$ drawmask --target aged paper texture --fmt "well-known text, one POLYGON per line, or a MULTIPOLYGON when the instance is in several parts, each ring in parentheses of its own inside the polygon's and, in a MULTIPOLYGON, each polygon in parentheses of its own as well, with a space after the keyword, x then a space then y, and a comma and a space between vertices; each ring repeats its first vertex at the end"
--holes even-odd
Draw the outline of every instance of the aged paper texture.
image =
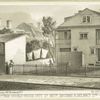
POLYGON ((11 100, 15 99, 30 100, 60 100, 84 99, 88 99, 95 100, 100 98, 100 2, 66 2, 57 1, 53 2, 44 2, 40 1, 36 2, 25 2, 1 2, 0 5, 0 100, 11 100))

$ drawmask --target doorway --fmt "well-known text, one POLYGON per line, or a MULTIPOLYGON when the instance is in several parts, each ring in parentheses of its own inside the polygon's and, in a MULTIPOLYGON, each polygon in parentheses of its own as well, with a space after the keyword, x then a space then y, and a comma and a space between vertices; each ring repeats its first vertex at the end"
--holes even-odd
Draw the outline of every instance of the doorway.
POLYGON ((6 73, 5 70, 5 58, 3 54, 0 54, 0 75, 2 73, 6 73))

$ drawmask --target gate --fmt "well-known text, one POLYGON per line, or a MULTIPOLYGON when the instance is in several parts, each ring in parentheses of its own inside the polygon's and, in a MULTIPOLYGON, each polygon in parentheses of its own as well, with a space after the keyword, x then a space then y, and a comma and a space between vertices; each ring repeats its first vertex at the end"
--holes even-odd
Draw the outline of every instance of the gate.
POLYGON ((62 68, 63 70, 63 66, 67 64, 68 63, 70 63, 70 69, 75 71, 76 70, 80 68, 78 67, 82 67, 82 52, 57 52, 57 57, 56 55, 57 59, 56 57, 58 67, 60 65, 62 68))

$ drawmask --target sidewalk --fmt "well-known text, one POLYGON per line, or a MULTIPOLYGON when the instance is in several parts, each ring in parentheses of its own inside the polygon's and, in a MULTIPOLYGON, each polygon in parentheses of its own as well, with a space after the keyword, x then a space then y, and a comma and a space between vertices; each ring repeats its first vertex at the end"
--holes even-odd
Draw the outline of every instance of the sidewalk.
POLYGON ((39 76, 25 75, 0 75, 0 81, 4 81, 15 82, 30 83, 41 84, 56 85, 68 86, 75 87, 89 88, 96 89, 100 89, 100 78, 93 78, 79 77, 70 77, 56 76, 39 76))

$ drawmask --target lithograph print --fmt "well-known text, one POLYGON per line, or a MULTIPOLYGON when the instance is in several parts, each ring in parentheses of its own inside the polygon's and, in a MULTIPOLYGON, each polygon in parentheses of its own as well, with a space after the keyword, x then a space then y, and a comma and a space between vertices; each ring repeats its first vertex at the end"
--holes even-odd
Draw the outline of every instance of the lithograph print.
MULTIPOLYGON (((69 91, 82 91, 86 90, 91 91, 94 93, 93 96, 99 95, 100 83, 100 3, 94 3, 90 2, 90 3, 85 2, 83 3, 81 2, 77 3, 73 2, 57 3, 36 3, 32 2, 34 3, 10 4, 11 3, 5 4, 0 3, 0 90, 2 94, 2 91, 20 91, 19 93, 22 91, 39 91, 43 93, 42 91, 50 91, 51 93, 54 91, 61 91, 62 94, 64 90, 66 94, 69 91), (94 92, 95 90, 99 92, 94 92)), ((90 96, 89 92, 86 96, 90 96)), ((73 95, 76 96, 76 94, 73 95)))

